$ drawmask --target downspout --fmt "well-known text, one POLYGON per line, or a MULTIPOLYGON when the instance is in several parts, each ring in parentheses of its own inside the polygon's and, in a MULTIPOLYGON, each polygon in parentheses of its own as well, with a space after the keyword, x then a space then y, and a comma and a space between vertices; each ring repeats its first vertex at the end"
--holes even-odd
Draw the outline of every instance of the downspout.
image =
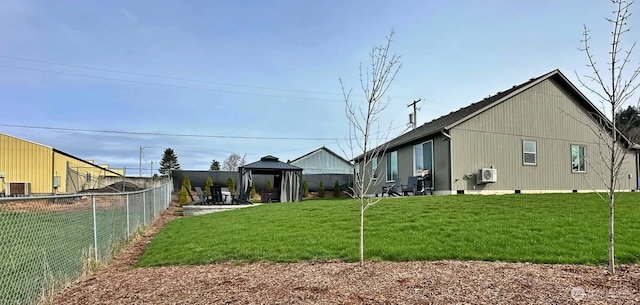
POLYGON ((451 150, 452 144, 451 146, 452 137, 448 134, 446 133, 445 129, 442 129, 441 132, 447 139, 448 137, 448 149, 449 153, 448 157, 449 169, 449 178, 448 176, 449 184, 449 192, 453 194, 453 187, 454 189, 453 180, 452 153, 452 148, 451 150))
POLYGON ((55 187, 54 188, 55 178, 55 150, 54 152, 52 148, 52 157, 51 176, 51 190, 53 195, 56 195, 57 191, 55 187))

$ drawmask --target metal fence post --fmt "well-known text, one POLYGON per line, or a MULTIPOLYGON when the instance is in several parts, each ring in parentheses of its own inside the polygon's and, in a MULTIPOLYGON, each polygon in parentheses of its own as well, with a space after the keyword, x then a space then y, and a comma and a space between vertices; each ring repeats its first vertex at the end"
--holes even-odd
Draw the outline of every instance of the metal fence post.
POLYGON ((130 217, 129 200, 129 194, 127 194, 126 197, 126 218, 127 226, 126 230, 127 234, 127 238, 129 238, 131 234, 130 233, 130 217))
POLYGON ((146 191, 145 191, 142 193, 143 197, 143 224, 145 224, 145 226, 147 222, 146 217, 146 191))
POLYGON ((155 189, 153 189, 152 192, 152 197, 153 211, 153 215, 154 217, 152 218, 155 218, 156 214, 156 199, 155 195, 156 195, 155 189))
POLYGON ((98 254, 98 249, 97 230, 96 203, 96 199, 95 195, 92 195, 92 204, 93 224, 93 231, 94 251, 94 256, 96 261, 99 259, 98 254))
POLYGON ((168 208, 169 204, 170 206, 171 199, 170 188, 168 186, 164 186, 165 190, 164 194, 165 196, 164 200, 165 204, 165 208, 168 208))

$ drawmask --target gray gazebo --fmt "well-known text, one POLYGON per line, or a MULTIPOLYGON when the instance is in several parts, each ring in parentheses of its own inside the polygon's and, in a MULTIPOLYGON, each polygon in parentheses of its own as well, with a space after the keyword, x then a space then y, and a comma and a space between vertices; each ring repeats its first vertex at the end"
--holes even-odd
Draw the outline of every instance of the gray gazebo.
POLYGON ((274 175, 273 186, 279 189, 280 194, 279 199, 280 202, 298 202, 302 200, 302 168, 283 162, 279 161, 277 157, 268 155, 255 162, 239 167, 239 172, 240 178, 238 188, 239 200, 248 201, 252 182, 252 175, 274 175))

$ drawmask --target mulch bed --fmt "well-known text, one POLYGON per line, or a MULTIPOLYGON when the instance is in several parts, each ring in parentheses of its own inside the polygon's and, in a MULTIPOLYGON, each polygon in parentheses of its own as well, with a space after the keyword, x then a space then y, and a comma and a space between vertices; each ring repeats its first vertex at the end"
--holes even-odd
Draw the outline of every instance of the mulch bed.
POLYGON ((66 288, 53 298, 54 304, 640 304, 640 265, 619 266, 617 274, 609 277, 604 266, 549 265, 512 263, 448 261, 426 262, 367 262, 363 267, 353 263, 335 262, 309 262, 293 264, 261 263, 240 264, 224 263, 200 266, 176 266, 145 268, 132 268, 147 244, 162 226, 173 218, 176 206, 171 206, 147 231, 144 236, 137 237, 110 265, 66 288))

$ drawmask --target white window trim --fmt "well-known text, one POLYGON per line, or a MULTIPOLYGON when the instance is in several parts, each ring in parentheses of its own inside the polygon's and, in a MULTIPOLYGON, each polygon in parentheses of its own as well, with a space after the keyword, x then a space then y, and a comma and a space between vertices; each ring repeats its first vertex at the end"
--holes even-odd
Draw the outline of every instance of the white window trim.
POLYGON ((522 140, 522 164, 526 166, 537 166, 537 141, 533 140, 522 140), (525 143, 527 142, 533 142, 535 146, 535 148, 534 152, 526 152, 525 149, 525 143), (532 163, 527 163, 526 161, 525 154, 533 154, 535 158, 535 161, 532 163))
POLYGON ((385 162, 386 162, 385 166, 387 169, 385 177, 387 183, 391 183, 396 181, 394 180, 388 180, 388 179, 390 175, 392 179, 393 174, 390 163, 391 161, 389 156, 391 156, 394 152, 396 155, 396 169, 398 172, 397 174, 399 178, 399 176, 398 151, 396 150, 388 153, 385 157, 385 162))
MULTIPOLYGON (((416 162, 415 147, 420 145, 421 146, 429 142, 431 142, 432 151, 431 156, 431 161, 432 167, 434 167, 434 149, 433 140, 429 140, 415 145, 413 145, 412 150, 412 156, 413 154, 412 163, 412 169, 414 176, 420 175, 423 171, 417 172, 416 171, 416 162)), ((430 172, 432 172, 431 173, 433 177, 433 168, 432 168, 430 172)), ((424 150, 423 153, 424 155, 424 150)))
POLYGON ((571 172, 574 173, 579 174, 583 174, 587 172, 587 156, 586 158, 587 151, 587 147, 586 145, 578 144, 570 144, 570 162, 571 172), (583 157, 584 161, 584 170, 582 171, 573 169, 573 148, 574 146, 579 147, 584 147, 583 151, 584 153, 583 157))

